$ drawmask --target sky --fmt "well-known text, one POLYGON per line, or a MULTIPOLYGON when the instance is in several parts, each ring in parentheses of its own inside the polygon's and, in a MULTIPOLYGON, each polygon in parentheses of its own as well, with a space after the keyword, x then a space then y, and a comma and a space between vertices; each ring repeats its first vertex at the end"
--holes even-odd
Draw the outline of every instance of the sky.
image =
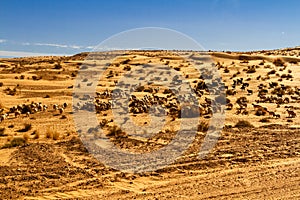
POLYGON ((295 0, 179 0, 61 0, 0 0, 0 57, 10 56, 51 55, 69 55, 93 50, 93 48, 106 39, 121 32, 137 28, 150 27, 157 27, 170 29, 182 33, 196 41, 206 50, 243 51, 292 47, 300 45, 300 1, 295 0))

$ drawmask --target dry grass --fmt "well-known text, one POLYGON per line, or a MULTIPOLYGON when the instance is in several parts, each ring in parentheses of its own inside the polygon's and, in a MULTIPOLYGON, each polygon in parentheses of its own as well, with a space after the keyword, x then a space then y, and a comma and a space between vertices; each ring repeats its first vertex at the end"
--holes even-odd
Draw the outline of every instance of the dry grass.
POLYGON ((30 138, 28 133, 24 133, 23 135, 23 139, 27 142, 29 139, 30 138))
POLYGON ((60 137, 60 133, 53 127, 48 127, 46 131, 45 137, 48 139, 58 140, 60 137))
POLYGON ((53 130, 50 128, 49 127, 46 131, 45 136, 47 139, 52 139, 53 137, 53 130))
POLYGON ((58 140, 60 137, 60 133, 58 131, 54 131, 53 136, 53 140, 58 140))

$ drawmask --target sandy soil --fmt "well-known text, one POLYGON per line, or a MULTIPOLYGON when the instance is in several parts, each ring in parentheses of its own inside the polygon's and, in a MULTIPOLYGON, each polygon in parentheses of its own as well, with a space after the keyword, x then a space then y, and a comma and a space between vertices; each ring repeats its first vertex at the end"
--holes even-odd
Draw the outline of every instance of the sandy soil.
MULTIPOLYGON (((205 135, 205 129, 199 129, 195 140, 188 150, 170 166, 153 172, 135 173, 121 172, 106 166, 91 155, 83 145, 75 129, 72 112, 72 95, 78 71, 87 55, 84 53, 69 57, 44 57, 0 59, 0 104, 1 114, 9 114, 0 124, 0 199, 170 199, 300 199, 300 147, 299 143, 300 137, 299 103, 300 99, 299 76, 300 49, 294 48, 281 50, 253 52, 209 52, 227 88, 227 97, 234 107, 225 111, 226 118, 224 128, 216 145, 206 158, 200 159, 196 156, 205 135), (31 113, 28 117, 25 113, 16 117, 15 113, 9 113, 10 108, 32 102, 41 103, 48 106, 48 110, 31 113), (247 98, 247 106, 242 109, 236 101, 243 96, 247 98), (24 139, 24 144, 15 147, 9 146, 15 138, 24 139), (234 81, 241 78, 250 85, 241 90, 242 84, 233 85, 234 81), (234 127, 240 119, 248 121, 252 126, 234 127), (259 105, 268 110, 261 115, 257 114, 259 109, 254 108, 252 104, 259 105), (62 114, 52 106, 63 107, 63 102, 68 104, 62 114), (295 116, 290 116, 287 110, 295 112, 295 116), (29 130, 23 130, 26 124, 30 124, 29 130), (233 91, 237 94, 231 95, 229 90, 233 91), (280 58, 280 63, 273 62, 280 58), (274 81, 277 86, 271 86, 274 81), (273 117, 272 112, 278 115, 273 117), (260 90, 260 84, 264 85, 260 90)), ((129 53, 117 59, 104 61, 110 64, 105 73, 106 77, 99 81, 97 89, 98 93, 114 90, 116 82, 130 70, 141 64, 165 64, 182 74, 194 88, 200 81, 199 74, 183 56, 199 58, 199 64, 207 62, 199 52, 181 52, 177 52, 155 51, 138 51, 129 53)), ((111 109, 97 113, 99 121, 107 120, 103 128, 114 144, 122 149, 135 152, 149 152, 167 145, 172 140, 182 118, 168 116, 167 123, 162 132, 147 140, 129 135, 113 135, 111 131, 114 124, 111 109)), ((204 94, 198 99, 203 109, 199 121, 208 122, 211 116, 204 99, 209 96, 209 92, 201 90, 204 94)), ((132 120, 141 126, 149 122, 146 113, 131 113, 132 120)), ((134 92, 138 99, 152 93, 147 91, 134 92)), ((165 97, 164 88, 160 88, 155 94, 165 97)), ((108 103, 108 97, 100 100, 108 103)), ((147 88, 156 88, 156 86, 147 86, 147 88)))

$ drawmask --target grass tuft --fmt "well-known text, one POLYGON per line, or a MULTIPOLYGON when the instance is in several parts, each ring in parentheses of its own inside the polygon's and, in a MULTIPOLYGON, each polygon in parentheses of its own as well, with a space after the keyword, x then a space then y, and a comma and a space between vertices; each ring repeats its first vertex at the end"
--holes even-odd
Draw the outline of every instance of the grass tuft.
POLYGON ((52 127, 48 127, 46 131, 45 137, 48 139, 58 140, 60 136, 60 133, 52 127))

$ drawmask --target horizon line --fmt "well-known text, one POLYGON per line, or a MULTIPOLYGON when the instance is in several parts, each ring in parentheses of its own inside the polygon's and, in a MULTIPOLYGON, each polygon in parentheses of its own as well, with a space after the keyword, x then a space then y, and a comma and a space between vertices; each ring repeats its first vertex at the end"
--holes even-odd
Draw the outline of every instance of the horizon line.
MULTIPOLYGON (((82 53, 87 53, 98 52, 96 51, 84 51, 72 54, 62 53, 38 53, 34 52, 16 51, 0 51, 0 58, 16 58, 29 57, 48 56, 71 56, 82 53)), ((151 49, 147 50, 139 49, 114 49, 117 51, 126 50, 145 51, 157 51, 161 50, 172 51, 193 51, 198 52, 196 51, 203 52, 230 52, 241 53, 267 51, 283 50, 292 49, 299 49, 300 51, 300 46, 295 46, 293 47, 288 47, 273 49, 245 50, 214 50, 210 49, 206 50, 191 50, 183 49, 185 50, 175 49, 151 49)), ((102 51, 97 51, 100 52, 102 51)))

